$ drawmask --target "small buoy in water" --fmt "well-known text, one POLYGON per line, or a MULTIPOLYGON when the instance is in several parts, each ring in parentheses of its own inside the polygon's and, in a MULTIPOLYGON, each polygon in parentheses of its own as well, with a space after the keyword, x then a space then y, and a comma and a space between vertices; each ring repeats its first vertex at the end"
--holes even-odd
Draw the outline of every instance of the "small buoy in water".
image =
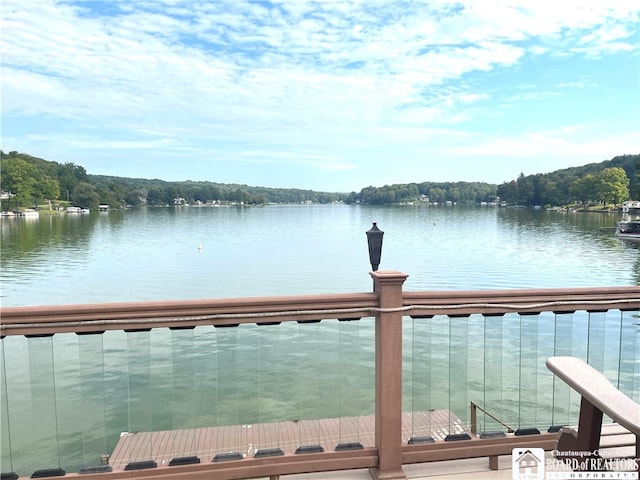
POLYGON ((198 250, 201 252, 203 250, 203 246, 201 242, 200 242, 198 246, 198 250))

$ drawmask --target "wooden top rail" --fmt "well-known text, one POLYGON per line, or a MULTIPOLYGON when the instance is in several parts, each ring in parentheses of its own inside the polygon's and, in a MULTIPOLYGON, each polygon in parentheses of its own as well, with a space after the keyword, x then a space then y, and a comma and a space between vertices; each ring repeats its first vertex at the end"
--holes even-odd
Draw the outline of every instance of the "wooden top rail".
POLYGON ((580 359, 572 357, 552 357, 546 360, 547 367, 556 375, 570 386, 596 408, 633 433, 640 436, 640 405, 621 392, 601 373, 580 359))
MULTIPOLYGON (((45 335, 74 332, 81 333, 111 330, 130 330, 169 327, 182 328, 204 325, 222 326, 246 323, 267 323, 287 321, 309 321, 336 318, 357 318, 376 315, 389 309, 379 309, 379 296, 375 293, 351 293, 347 294, 335 294, 171 301, 137 302, 0 308, 0 336, 15 335, 45 335)), ((501 315, 508 312, 537 313, 544 311, 569 312, 578 310, 605 311, 611 309, 640 310, 640 287, 608 287, 604 288, 483 290, 477 291, 449 291, 403 292, 402 307, 393 310, 409 316, 458 315, 501 315)))
POLYGON ((130 330, 169 327, 174 328, 183 328, 201 325, 225 326, 246 323, 267 323, 287 321, 309 321, 333 318, 357 318, 371 315, 378 304, 377 294, 369 293, 337 294, 197 300, 152 302, 139 302, 0 308, 0 335, 43 335, 73 332, 96 332, 108 330, 130 330))
POLYGON ((565 312, 573 312, 579 310, 597 311, 613 309, 640 310, 640 287, 634 286, 620 287, 529 289, 462 291, 445 291, 403 292, 403 304, 411 309, 408 315, 416 316, 481 314, 486 315, 500 315, 512 312, 536 314, 544 311, 565 312))

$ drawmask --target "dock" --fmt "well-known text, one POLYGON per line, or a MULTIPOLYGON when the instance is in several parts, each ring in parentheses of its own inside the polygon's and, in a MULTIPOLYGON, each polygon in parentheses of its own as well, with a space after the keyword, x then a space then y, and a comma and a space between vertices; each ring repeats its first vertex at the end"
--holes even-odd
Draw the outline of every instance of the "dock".
MULTIPOLYGON (((109 464, 116 470, 122 470, 131 462, 155 461, 157 465, 168 465, 171 459, 196 456, 203 462, 210 462, 217 454, 241 454, 243 458, 264 454, 294 454, 299 447, 320 447, 325 451, 334 451, 336 447, 347 449, 375 447, 375 432, 374 415, 359 416, 311 420, 292 420, 267 423, 221 426, 147 432, 124 432, 109 459, 109 464)), ((460 419, 448 410, 415 411, 402 413, 403 431, 403 442, 407 443, 411 439, 424 439, 431 436, 434 440, 443 440, 449 435, 473 435, 460 419)))

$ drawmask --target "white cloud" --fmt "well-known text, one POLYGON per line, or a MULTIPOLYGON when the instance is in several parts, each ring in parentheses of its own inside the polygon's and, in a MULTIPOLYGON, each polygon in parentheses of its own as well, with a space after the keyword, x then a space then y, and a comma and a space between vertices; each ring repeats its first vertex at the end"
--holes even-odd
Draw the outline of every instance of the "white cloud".
POLYGON ((596 134, 592 135, 593 129, 586 126, 573 125, 550 131, 532 131, 522 135, 509 137, 497 136, 489 138, 478 136, 474 139, 469 138, 465 145, 444 148, 442 153, 475 157, 486 157, 529 158, 564 158, 568 159, 577 158, 584 159, 588 163, 612 157, 611 152, 622 154, 640 151, 640 136, 634 132, 608 135, 604 138, 596 134))
MULTIPOLYGON (((509 2, 483 1, 442 2, 366 1, 279 1, 270 9, 253 2, 145 1, 104 2, 109 9, 120 9, 119 15, 103 15, 90 4, 39 0, 2 0, 2 109, 5 123, 28 117, 74 122, 66 126, 51 121, 46 132, 22 134, 29 144, 67 138, 68 148, 91 149, 89 142, 114 150, 162 148, 178 152, 214 150, 221 141, 245 153, 250 143, 264 146, 250 155, 230 155, 238 161, 263 158, 267 161, 297 159, 313 168, 349 171, 356 168, 354 150, 367 145, 398 145, 405 140, 418 150, 426 139, 459 141, 475 128, 469 122, 482 122, 513 101, 534 103, 569 94, 586 78, 583 73, 547 86, 527 81, 533 88, 522 94, 517 84, 501 87, 477 78, 516 71, 526 63, 555 57, 578 58, 620 54, 637 55, 637 26, 640 3, 617 1, 509 2), (75 129, 79 132, 75 142, 61 134, 75 129)), ((513 154, 524 144, 539 152, 541 147, 522 133, 520 137, 493 138, 481 146, 500 155, 513 154)), ((474 147, 457 144, 447 152, 469 152, 474 147)))

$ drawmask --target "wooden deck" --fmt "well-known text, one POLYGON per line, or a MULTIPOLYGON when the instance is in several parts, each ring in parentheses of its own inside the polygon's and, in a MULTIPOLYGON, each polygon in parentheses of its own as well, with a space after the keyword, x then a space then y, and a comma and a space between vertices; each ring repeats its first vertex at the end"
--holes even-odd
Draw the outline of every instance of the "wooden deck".
MULTIPOLYGON (((601 427, 599 446, 598 451, 606 458, 635 458, 635 449, 636 437, 629 430, 614 422, 612 423, 603 423, 601 427)), ((561 441, 564 442, 567 436, 577 438, 578 426, 569 426, 561 428, 561 441)))
MULTIPOLYGON (((294 453, 299 446, 320 446, 326 451, 332 451, 340 444, 360 444, 364 447, 374 447, 375 427, 373 414, 356 417, 348 417, 312 420, 286 421, 270 423, 209 427, 181 430, 123 433, 108 461, 114 470, 123 470, 128 463, 142 461, 153 460, 159 465, 167 465, 174 458, 196 456, 203 462, 211 461, 216 454, 238 452, 245 457, 253 457, 258 451, 279 448, 286 454, 294 453)), ((407 443, 410 438, 430 436, 435 440, 443 440, 450 434, 472 434, 457 416, 447 410, 430 410, 432 411, 408 412, 403 413, 403 442, 407 443)))

